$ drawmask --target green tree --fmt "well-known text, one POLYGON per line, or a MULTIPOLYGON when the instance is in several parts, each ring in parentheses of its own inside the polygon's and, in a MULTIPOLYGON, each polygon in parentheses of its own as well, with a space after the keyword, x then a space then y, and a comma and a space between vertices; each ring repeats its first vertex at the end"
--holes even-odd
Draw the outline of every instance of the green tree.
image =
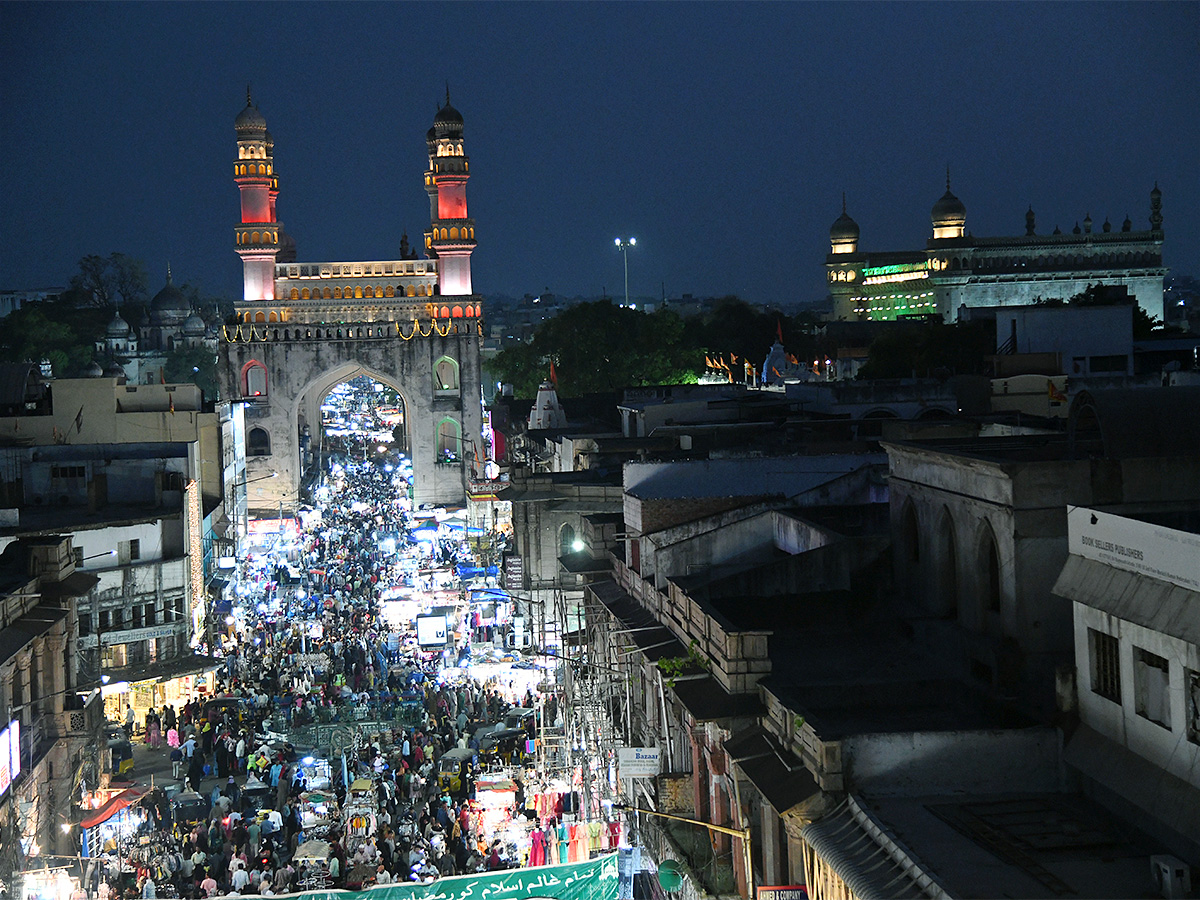
POLYGON ((39 362, 44 358, 50 361, 54 375, 58 377, 77 377, 82 375, 95 358, 95 342, 101 337, 112 314, 111 309, 96 308, 74 309, 71 297, 28 304, 5 317, 0 328, 0 359, 39 362))
POLYGON ((79 260, 79 272, 71 278, 71 291, 87 305, 99 308, 106 308, 121 303, 139 304, 145 302, 148 294, 145 262, 115 251, 107 257, 91 254, 79 260))
POLYGON ((579 304, 540 325, 530 343, 511 347, 498 354, 487 367, 498 380, 511 383, 517 396, 534 397, 539 383, 549 378, 550 364, 554 362, 561 396, 575 396, 649 384, 694 382, 703 361, 699 351, 685 339, 683 321, 675 314, 665 310, 649 314, 601 301, 579 304))
POLYGON ((168 353, 164 367, 164 378, 169 383, 193 383, 201 388, 206 399, 213 401, 219 399, 219 393, 217 371, 217 356, 215 352, 205 347, 177 348, 168 353))

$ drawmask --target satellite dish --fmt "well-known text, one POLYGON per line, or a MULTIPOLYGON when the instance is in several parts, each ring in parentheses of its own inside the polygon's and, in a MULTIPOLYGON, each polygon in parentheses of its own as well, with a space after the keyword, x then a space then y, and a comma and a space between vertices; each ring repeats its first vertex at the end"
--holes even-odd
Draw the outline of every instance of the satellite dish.
POLYGON ((677 891, 681 886, 683 881, 682 866, 677 860, 667 859, 660 864, 658 870, 658 881, 663 890, 668 892, 677 891))

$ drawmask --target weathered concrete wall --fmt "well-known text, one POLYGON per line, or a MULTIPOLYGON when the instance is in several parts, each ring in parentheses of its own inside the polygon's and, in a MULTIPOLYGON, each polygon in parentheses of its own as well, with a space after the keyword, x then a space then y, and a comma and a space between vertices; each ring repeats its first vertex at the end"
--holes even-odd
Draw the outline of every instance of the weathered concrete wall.
POLYGON ((924 732, 858 735, 843 741, 843 755, 848 789, 883 796, 1058 791, 1062 785, 1058 731, 1049 727, 1012 730, 924 732))

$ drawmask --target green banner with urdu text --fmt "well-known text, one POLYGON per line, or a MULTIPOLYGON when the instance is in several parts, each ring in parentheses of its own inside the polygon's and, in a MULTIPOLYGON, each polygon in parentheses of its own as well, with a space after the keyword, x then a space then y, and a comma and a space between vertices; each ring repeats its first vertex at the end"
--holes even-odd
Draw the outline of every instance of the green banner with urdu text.
POLYGON ((288 900, 299 898, 306 900, 616 900, 618 892, 617 854, 610 853, 585 862, 506 870, 484 874, 444 877, 429 883, 376 886, 362 891, 335 890, 310 892, 288 895, 288 900))

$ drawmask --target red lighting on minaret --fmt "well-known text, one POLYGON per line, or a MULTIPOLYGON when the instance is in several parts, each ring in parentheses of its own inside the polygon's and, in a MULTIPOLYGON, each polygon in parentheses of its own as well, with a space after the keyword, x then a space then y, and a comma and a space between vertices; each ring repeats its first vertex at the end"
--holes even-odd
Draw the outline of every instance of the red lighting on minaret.
POLYGON ((234 175, 240 191, 241 211, 240 224, 235 230, 235 250, 242 259, 244 267, 244 301, 274 300, 274 273, 275 257, 279 247, 280 226, 276 218, 275 202, 278 192, 278 182, 273 166, 273 141, 266 127, 266 121, 253 103, 248 89, 246 106, 235 119, 238 149, 234 175))
POLYGON ((429 167, 425 175, 425 185, 431 201, 431 225, 426 234, 426 248, 430 256, 439 259, 439 290, 443 296, 464 296, 472 294, 470 258, 475 246, 474 221, 467 216, 466 185, 469 178, 469 159, 464 152, 462 115, 450 105, 448 88, 446 103, 441 107, 427 136, 429 167))

